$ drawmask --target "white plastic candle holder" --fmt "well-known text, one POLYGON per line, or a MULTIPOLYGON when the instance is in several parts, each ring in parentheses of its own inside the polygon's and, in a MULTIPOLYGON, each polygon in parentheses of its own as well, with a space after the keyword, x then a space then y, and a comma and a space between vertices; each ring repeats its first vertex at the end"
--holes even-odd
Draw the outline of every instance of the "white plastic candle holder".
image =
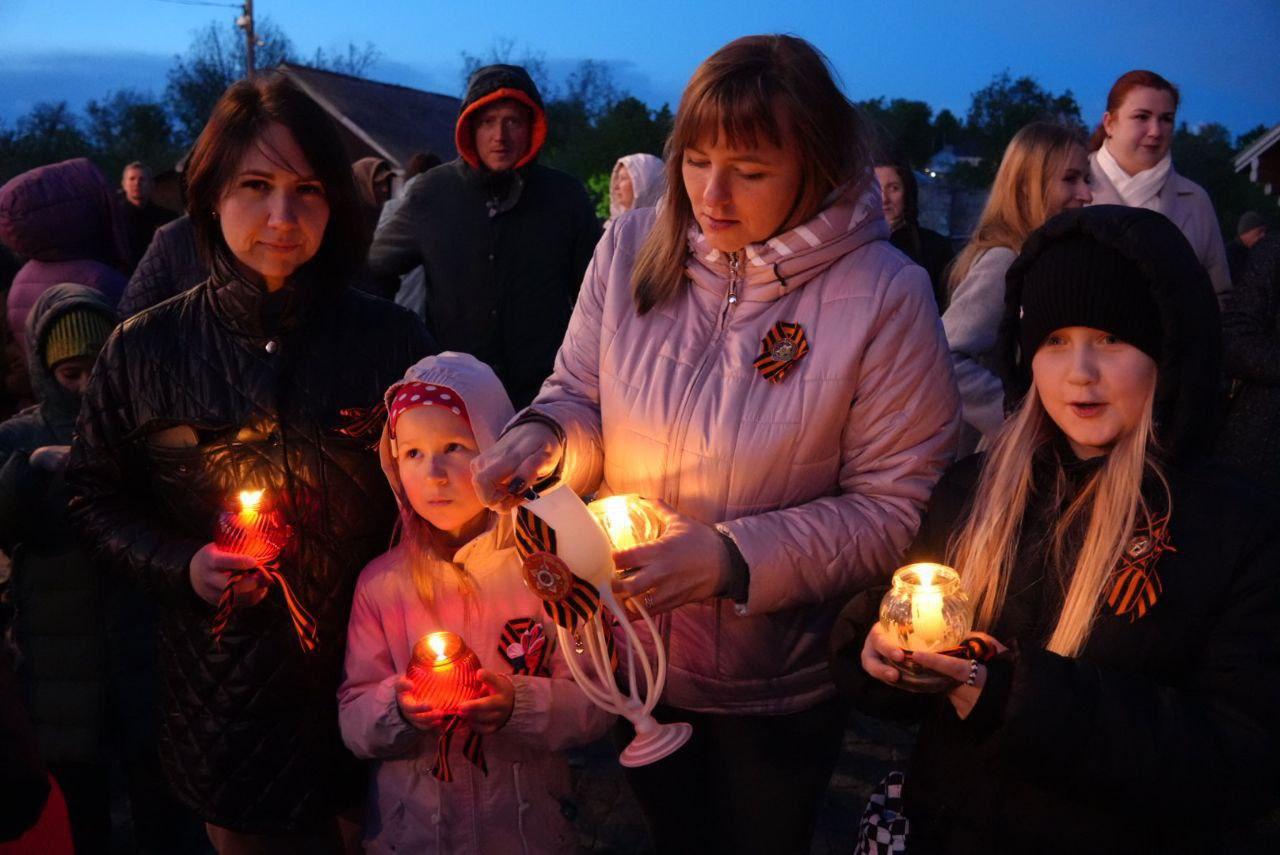
POLYGON ((667 670, 666 650, 654 619, 637 599, 630 602, 641 617, 641 631, 646 633, 655 653, 652 662, 634 623, 615 597, 611 586, 615 577, 611 540, 581 499, 568 486, 560 485, 523 505, 555 530, 558 556, 576 576, 594 587, 599 595, 602 608, 573 633, 558 624, 557 635, 572 675, 584 694, 600 708, 629 720, 637 734, 620 755, 620 764, 631 768, 646 765, 668 756, 687 742, 693 732, 690 723, 660 723, 651 715, 664 689, 667 670), (625 667, 628 688, 624 693, 615 680, 605 625, 607 611, 626 638, 625 667), (590 662, 590 670, 584 667, 583 658, 590 662))

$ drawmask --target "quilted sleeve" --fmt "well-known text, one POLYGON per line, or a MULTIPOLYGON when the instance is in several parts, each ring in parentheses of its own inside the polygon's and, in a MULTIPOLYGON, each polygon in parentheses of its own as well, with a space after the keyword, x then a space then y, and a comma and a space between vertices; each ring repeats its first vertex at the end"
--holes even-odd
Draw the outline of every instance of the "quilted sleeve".
POLYGON ((66 476, 72 495, 68 513, 72 524, 95 553, 144 588, 161 597, 195 597, 187 571, 192 557, 204 544, 196 540, 173 535, 147 511, 147 502, 138 485, 142 475, 131 468, 127 451, 128 438, 136 426, 132 421, 128 385, 126 338, 119 327, 110 336, 99 357, 84 396, 66 476))
POLYGON ((915 265, 904 267, 885 287, 862 362, 864 368, 842 430, 840 464, 832 494, 792 507, 722 522, 742 553, 750 572, 748 601, 737 609, 743 614, 759 614, 839 599, 886 578, 900 560, 919 527, 922 510, 941 475, 954 456, 960 403, 926 273, 915 265))
POLYGON ((130 278, 118 305, 120 319, 126 319, 180 292, 179 286, 175 279, 176 273, 172 264, 171 229, 162 227, 156 234, 130 278))

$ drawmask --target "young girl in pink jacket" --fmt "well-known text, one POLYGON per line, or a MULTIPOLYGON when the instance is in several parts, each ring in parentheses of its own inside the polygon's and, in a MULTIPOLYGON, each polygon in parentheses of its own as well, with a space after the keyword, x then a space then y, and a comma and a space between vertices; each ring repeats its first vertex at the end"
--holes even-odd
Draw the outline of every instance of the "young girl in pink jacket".
POLYGON ((344 679, 338 691, 342 737, 355 755, 375 761, 365 834, 367 852, 532 853, 573 851, 577 845, 561 808, 571 791, 564 749, 595 740, 607 730, 612 718, 594 707, 571 680, 555 643, 554 623, 544 616, 540 601, 525 588, 508 517, 489 511, 478 501, 471 482, 469 461, 493 443, 514 409, 492 369, 468 355, 448 352, 419 361, 386 394, 388 417, 379 448, 383 468, 401 508, 401 535, 396 546, 369 564, 358 579, 349 626, 344 679), (430 632, 456 632, 479 657, 485 696, 460 704, 452 728, 442 712, 415 702, 406 674, 415 642, 430 632))

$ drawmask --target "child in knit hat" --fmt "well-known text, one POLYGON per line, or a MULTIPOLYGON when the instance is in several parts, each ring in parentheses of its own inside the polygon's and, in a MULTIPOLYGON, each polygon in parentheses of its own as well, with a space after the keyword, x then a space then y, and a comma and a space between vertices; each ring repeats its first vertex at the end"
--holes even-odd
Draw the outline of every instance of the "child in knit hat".
POLYGON ((77 284, 59 284, 43 292, 28 316, 26 343, 32 388, 39 403, 0 423, 0 547, 12 560, 10 590, 15 608, 12 634, 24 687, 43 758, 65 794, 77 851, 95 851, 110 833, 109 777, 106 753, 108 613, 102 574, 81 546, 67 519, 68 494, 63 476, 82 391, 98 353, 116 323, 113 309, 99 291, 77 284))
POLYGON ((494 443, 514 411, 500 380, 488 366, 466 354, 447 352, 417 362, 385 395, 388 417, 379 446, 383 468, 399 503, 401 522, 399 543, 361 571, 349 621, 344 680, 339 689, 339 719, 344 741, 357 756, 375 760, 364 840, 366 852, 574 852, 578 847, 565 813, 570 790, 566 749, 602 736, 613 719, 593 705, 570 678, 558 646, 554 622, 544 614, 543 602, 526 588, 510 519, 487 509, 476 496, 469 461, 494 443), (479 657, 481 696, 447 709, 432 709, 405 676, 418 640, 438 631, 454 632, 479 657))

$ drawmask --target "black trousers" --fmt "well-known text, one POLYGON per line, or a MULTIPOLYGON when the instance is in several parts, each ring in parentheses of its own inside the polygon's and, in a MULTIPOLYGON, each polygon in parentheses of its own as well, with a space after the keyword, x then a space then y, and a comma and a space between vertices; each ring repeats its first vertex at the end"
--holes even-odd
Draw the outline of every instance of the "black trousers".
MULTIPOLYGON (((808 853, 818 810, 835 766, 850 708, 844 698, 835 698, 799 713, 775 716, 726 715, 697 713, 659 705, 653 714, 660 722, 685 721, 693 725, 692 739, 674 754, 648 766, 625 771, 646 819, 657 853, 763 853, 781 855, 808 853)), ((634 731, 623 719, 614 733, 620 747, 629 743, 634 731)))

